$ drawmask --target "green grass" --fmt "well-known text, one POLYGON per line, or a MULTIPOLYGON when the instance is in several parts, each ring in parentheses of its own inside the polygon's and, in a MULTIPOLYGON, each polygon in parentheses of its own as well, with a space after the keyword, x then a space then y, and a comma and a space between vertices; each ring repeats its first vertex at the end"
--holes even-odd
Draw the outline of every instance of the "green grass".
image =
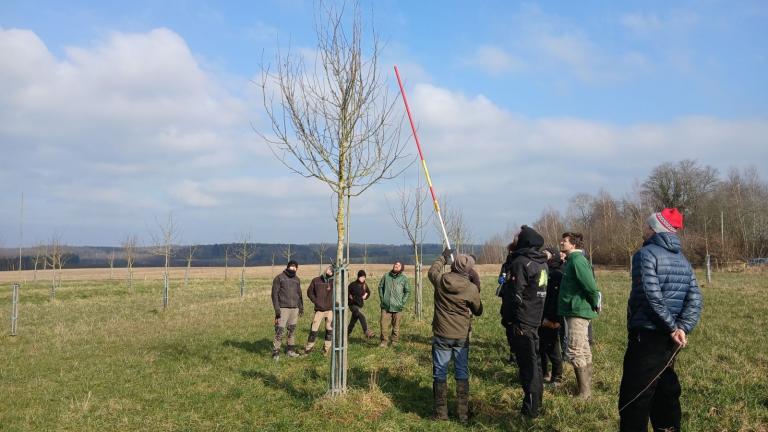
MULTIPOLYGON (((431 286, 425 291, 426 319, 419 323, 409 310, 403 318, 402 343, 396 348, 376 348, 376 341, 364 341, 359 326, 351 339, 349 380, 352 388, 346 396, 334 399, 325 397, 330 362, 318 352, 303 358, 272 361, 269 353, 274 330, 268 279, 250 281, 246 297, 241 301, 236 283, 208 280, 192 281, 187 289, 174 280, 169 309, 162 312, 160 282, 137 282, 132 293, 119 281, 65 281, 54 302, 49 302, 49 283, 43 282, 22 286, 18 337, 9 337, 10 288, 5 284, 0 292, 0 395, 0 430, 224 430, 426 430, 464 430, 458 423, 431 421, 431 286)), ((716 274, 716 285, 703 288, 705 305, 703 318, 676 364, 682 382, 683 426, 687 431, 767 431, 768 423, 768 279, 764 274, 716 274)), ((532 422, 518 415, 522 395, 515 368, 502 363, 508 351, 497 313, 499 304, 491 277, 484 280, 485 315, 476 319, 470 357, 472 430, 553 431, 601 431, 617 429, 617 396, 626 337, 625 316, 629 279, 625 272, 599 273, 598 278, 606 300, 603 313, 594 323, 597 343, 593 350, 595 368, 594 397, 587 402, 573 400, 574 380, 571 366, 566 366, 566 386, 545 393, 542 417, 532 422)), ((299 321, 298 343, 306 342, 312 308, 306 303, 307 313, 299 321)), ((378 302, 375 298, 364 307, 373 329, 378 330, 378 302)))

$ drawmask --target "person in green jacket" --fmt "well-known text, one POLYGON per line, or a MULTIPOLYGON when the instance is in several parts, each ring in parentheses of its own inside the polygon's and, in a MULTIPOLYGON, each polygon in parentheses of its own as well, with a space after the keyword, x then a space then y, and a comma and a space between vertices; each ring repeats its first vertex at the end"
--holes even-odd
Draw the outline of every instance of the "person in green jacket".
POLYGON ((397 345, 399 338, 399 330, 401 317, 401 313, 407 302, 411 290, 409 284, 407 276, 403 272, 403 264, 399 261, 394 263, 392 270, 388 272, 381 278, 378 288, 381 309, 380 324, 381 333, 380 336, 381 342, 379 347, 387 347, 389 340, 389 329, 391 324, 391 346, 397 345))
POLYGON ((588 327, 591 319, 596 317, 600 307, 600 293, 597 287, 591 265, 582 252, 583 242, 583 237, 581 233, 567 232, 562 235, 561 249, 567 256, 558 298, 558 314, 566 320, 568 332, 566 354, 569 361, 574 367, 578 388, 578 397, 585 399, 591 397, 591 384, 593 371, 591 350, 588 339, 588 327))

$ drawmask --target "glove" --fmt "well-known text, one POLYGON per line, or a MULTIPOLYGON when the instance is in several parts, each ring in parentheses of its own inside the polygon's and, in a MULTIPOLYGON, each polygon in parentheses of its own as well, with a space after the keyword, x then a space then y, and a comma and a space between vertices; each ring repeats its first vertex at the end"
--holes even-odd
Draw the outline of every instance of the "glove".
POLYGON ((498 283, 499 285, 503 285, 506 281, 506 279, 505 274, 501 274, 498 279, 498 283))
POLYGON ((280 313, 276 313, 275 316, 275 320, 279 320, 281 318, 281 314, 280 313))
POLYGON ((442 256, 445 260, 446 262, 450 262, 453 254, 453 250, 449 248, 445 248, 443 252, 442 251, 442 256))
POLYGON ((304 312, 304 310, 302 309, 300 310, 299 311, 299 317, 302 317, 304 312))

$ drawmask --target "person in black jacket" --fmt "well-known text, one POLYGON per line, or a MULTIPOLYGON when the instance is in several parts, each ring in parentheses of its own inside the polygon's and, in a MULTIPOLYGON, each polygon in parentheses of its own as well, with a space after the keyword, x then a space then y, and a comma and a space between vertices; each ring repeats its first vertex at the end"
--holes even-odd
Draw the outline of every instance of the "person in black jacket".
POLYGON ((674 366, 674 358, 678 351, 687 345, 687 336, 699 321, 702 309, 702 296, 690 264, 681 252, 680 239, 675 232, 683 227, 683 218, 677 209, 665 209, 652 215, 645 221, 643 246, 632 258, 632 284, 627 311, 628 344, 624 359, 619 398, 620 431, 646 431, 649 418, 654 430, 680 431, 681 417, 681 408, 679 399, 681 388, 674 366))
POLYGON ((298 357, 299 355, 295 349, 295 342, 294 337, 296 326, 299 316, 303 315, 303 299, 300 284, 300 280, 297 275, 298 263, 293 260, 288 262, 286 269, 274 278, 271 293, 271 297, 275 314, 274 324, 275 326, 275 335, 273 343, 272 358, 279 361, 279 353, 283 336, 287 328, 287 347, 286 354, 290 357, 298 357))
POLYGON ((325 320, 325 331, 323 348, 322 352, 325 355, 329 353, 332 343, 333 300, 334 278, 334 270, 333 266, 328 266, 324 273, 312 280, 307 290, 307 296, 314 305, 315 311, 311 325, 307 343, 304 350, 304 354, 309 354, 314 347, 317 335, 322 321, 325 320))
POLYGON ((370 290, 366 282, 367 273, 363 270, 359 270, 357 274, 357 279, 348 286, 349 304, 352 314, 348 327, 348 334, 351 335, 356 323, 359 321, 366 337, 370 339, 376 335, 368 328, 367 321, 362 309, 364 305, 364 301, 370 296, 370 290))
POLYGON ((534 418, 538 416, 543 394, 542 376, 539 350, 538 329, 541 323, 546 294, 548 274, 546 261, 548 256, 539 250, 543 245, 543 237, 530 227, 523 225, 517 239, 515 248, 507 259, 506 268, 508 273, 502 292, 502 306, 501 310, 502 320, 510 347, 514 350, 519 370, 519 377, 524 393, 523 404, 521 410, 522 414, 534 418))
POLYGON ((563 275, 562 270, 563 262, 560 255, 560 251, 555 248, 547 248, 545 252, 547 256, 548 274, 547 292, 544 307, 543 320, 538 332, 540 340, 539 346, 541 358, 541 364, 544 381, 556 385, 562 382, 563 369, 560 345, 559 331, 562 319, 557 312, 557 304, 560 284, 563 275), (548 371, 548 363, 552 363, 552 370, 548 371))

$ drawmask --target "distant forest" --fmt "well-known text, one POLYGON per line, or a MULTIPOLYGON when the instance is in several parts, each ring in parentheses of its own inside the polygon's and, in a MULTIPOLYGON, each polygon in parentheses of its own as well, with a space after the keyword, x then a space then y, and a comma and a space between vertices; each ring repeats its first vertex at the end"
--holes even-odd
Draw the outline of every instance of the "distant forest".
MULTIPOLYGON (((246 266, 281 265, 287 263, 289 256, 299 262, 317 264, 322 254, 322 261, 328 263, 335 261, 335 245, 327 244, 290 245, 284 244, 270 244, 248 243, 246 266)), ((63 268, 101 268, 113 266, 117 268, 126 266, 123 249, 119 247, 64 246, 63 268)), ((366 262, 371 264, 390 263, 399 260, 407 264, 413 264, 413 249, 412 245, 351 244, 350 259, 353 264, 366 262)), ((193 252, 191 262, 192 267, 211 267, 224 266, 226 261, 229 266, 242 265, 243 243, 229 243, 226 244, 192 245, 193 252)), ((26 270, 47 268, 46 260, 48 255, 45 245, 35 248, 23 248, 22 253, 22 268, 26 270)), ((138 248, 134 267, 159 267, 163 265, 163 256, 153 255, 151 247, 138 248)), ((0 251, 0 271, 17 270, 19 265, 18 250, 5 249, 0 251)), ((191 246, 175 246, 172 262, 171 266, 186 266, 191 246)), ((424 262, 429 263, 441 252, 443 246, 436 244, 423 244, 424 262)))

